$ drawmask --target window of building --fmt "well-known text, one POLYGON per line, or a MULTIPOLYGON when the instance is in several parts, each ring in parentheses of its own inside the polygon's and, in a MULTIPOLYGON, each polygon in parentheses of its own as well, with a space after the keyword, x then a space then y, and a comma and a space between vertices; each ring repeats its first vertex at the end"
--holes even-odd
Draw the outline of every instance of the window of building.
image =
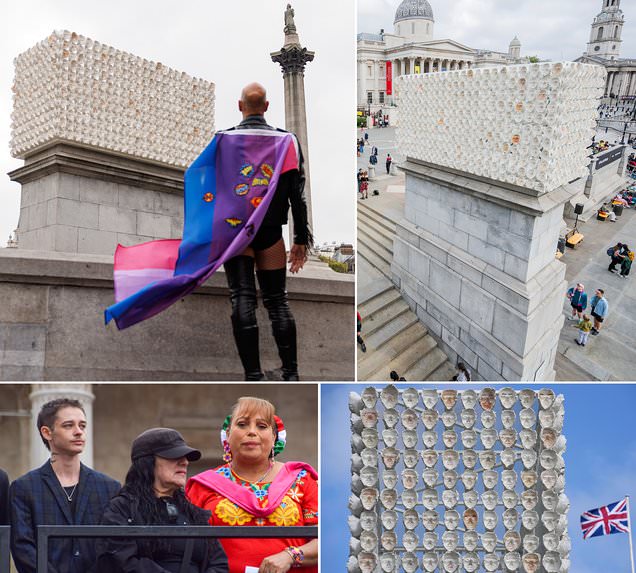
POLYGON ((398 25, 397 28, 397 35, 400 35, 400 25, 398 25))
POLYGON ((415 35, 415 24, 413 21, 411 24, 411 34, 415 35))
POLYGON ((601 40, 603 35, 604 28, 602 27, 600 27, 598 31, 597 40, 601 40))
POLYGON ((619 27, 617 26, 615 28, 614 37, 616 40, 619 36, 619 27))
POLYGON ((430 23, 427 23, 426 26, 426 30, 427 34, 429 33, 430 29, 430 23))
POLYGON ((385 93, 384 91, 380 91, 379 94, 379 102, 380 104, 384 104, 385 102, 385 93))
POLYGON ((385 69, 383 64, 380 64, 379 69, 379 77, 381 78, 385 78, 385 69))
POLYGON ((373 67, 372 65, 368 65, 367 67, 368 73, 368 78, 372 78, 373 76, 373 67))
POLYGON ((599 51, 600 49, 600 45, 599 47, 598 45, 594 47, 594 51, 599 51))
POLYGON ((367 103, 369 104, 373 103, 373 92, 369 91, 368 93, 367 91, 367 103))

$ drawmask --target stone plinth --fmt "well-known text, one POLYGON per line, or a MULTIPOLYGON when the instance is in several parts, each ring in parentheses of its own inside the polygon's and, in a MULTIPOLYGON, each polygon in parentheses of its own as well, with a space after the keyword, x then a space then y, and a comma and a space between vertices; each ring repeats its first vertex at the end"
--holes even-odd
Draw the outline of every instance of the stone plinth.
MULTIPOLYGON (((0 380, 242 380, 243 372, 231 335, 230 304, 224 273, 219 271, 199 290, 152 319, 124 331, 104 326, 103 311, 113 301, 112 257, 108 256, 40 252, 4 248, 0 253, 0 291, 3 303, 0 307, 0 380)), ((299 369, 304 380, 352 380, 354 375, 354 340, 351 335, 352 311, 354 300, 354 276, 334 273, 323 264, 311 262, 299 277, 290 277, 288 281, 290 304, 298 325, 299 369)), ((266 312, 261 304, 258 310, 263 368, 272 370, 280 365, 266 312)))

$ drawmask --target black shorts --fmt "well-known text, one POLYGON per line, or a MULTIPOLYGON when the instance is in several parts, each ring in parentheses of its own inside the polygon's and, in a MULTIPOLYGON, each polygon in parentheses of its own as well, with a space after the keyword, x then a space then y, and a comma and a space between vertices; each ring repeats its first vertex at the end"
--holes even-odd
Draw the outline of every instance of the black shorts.
POLYGON ((571 303, 572 308, 576 310, 578 312, 583 312, 583 306, 581 305, 576 305, 573 303, 571 303))
POLYGON ((271 247, 283 238, 282 235, 282 226, 266 227, 261 227, 254 237, 249 246, 255 250, 261 251, 271 247))
POLYGON ((599 322, 601 323, 605 320, 603 319, 605 318, 601 317, 594 312, 591 313, 591 315, 599 322))

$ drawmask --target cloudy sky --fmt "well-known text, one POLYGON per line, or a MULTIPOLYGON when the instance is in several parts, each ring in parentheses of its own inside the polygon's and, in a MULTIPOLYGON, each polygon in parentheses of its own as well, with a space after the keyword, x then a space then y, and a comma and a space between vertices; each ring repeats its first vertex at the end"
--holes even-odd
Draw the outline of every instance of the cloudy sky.
MULTIPOLYGON (((634 422, 629 413, 636 402, 636 385, 586 384, 549 385, 558 394, 563 394, 565 399, 565 420, 563 432, 567 440, 567 448, 564 455, 566 466, 566 493, 571 503, 569 515, 569 533, 572 541, 571 570, 576 573, 628 572, 630 568, 629 559, 629 537, 623 533, 583 541, 579 523, 581 512, 623 499, 624 495, 630 495, 633 517, 636 491, 636 438, 634 422)), ((342 571, 348 557, 349 530, 347 524, 347 504, 350 493, 350 442, 342 436, 350 436, 348 400, 349 391, 361 392, 365 385, 323 385, 321 391, 321 544, 323 549, 321 566, 323 571, 342 571)), ((417 387, 458 387, 438 385, 417 387)), ((482 386, 472 385, 478 391, 482 386)))
MULTIPOLYGON (((435 19, 435 37, 453 39, 472 48, 487 49, 507 52, 510 41, 516 34, 522 43, 522 54, 553 60, 572 60, 581 55, 588 43, 592 20, 601 10, 603 0, 429 0, 435 19)), ((394 15, 400 0, 358 0, 358 31, 377 32, 382 28, 392 33, 394 15)), ((625 1, 620 3, 626 20, 623 32, 622 57, 636 57, 636 3, 625 1)))
MULTIPOLYGON (((271 62, 270 53, 283 45, 283 15, 287 0, 244 0, 240 2, 195 0, 179 3, 166 0, 112 0, 106 3, 93 0, 22 0, 4 3, 0 9, 1 32, 0 37, 0 217, 0 245, 4 246, 10 232, 18 225, 20 186, 10 181, 6 173, 20 166, 23 161, 11 159, 9 151, 13 58, 45 38, 55 29, 67 29, 114 47, 214 82, 216 86, 216 128, 229 127, 241 120, 236 105, 242 86, 251 81, 259 81, 267 87, 270 103, 269 122, 284 128, 283 80, 280 66, 271 62)), ((305 80, 315 236, 318 241, 352 241, 354 237, 354 189, 352 178, 355 168, 351 142, 354 138, 355 8, 353 0, 293 0, 301 43, 316 53, 315 60, 307 66, 305 80)))

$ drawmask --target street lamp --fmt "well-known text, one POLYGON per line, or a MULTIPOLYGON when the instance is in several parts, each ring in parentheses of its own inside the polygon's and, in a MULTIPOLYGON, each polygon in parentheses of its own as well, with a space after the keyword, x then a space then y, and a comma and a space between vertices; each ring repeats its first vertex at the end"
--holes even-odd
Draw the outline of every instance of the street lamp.
POLYGON ((625 135, 628 124, 628 122, 625 122, 624 125, 624 129, 622 135, 621 141, 621 145, 624 145, 625 143, 625 135))

